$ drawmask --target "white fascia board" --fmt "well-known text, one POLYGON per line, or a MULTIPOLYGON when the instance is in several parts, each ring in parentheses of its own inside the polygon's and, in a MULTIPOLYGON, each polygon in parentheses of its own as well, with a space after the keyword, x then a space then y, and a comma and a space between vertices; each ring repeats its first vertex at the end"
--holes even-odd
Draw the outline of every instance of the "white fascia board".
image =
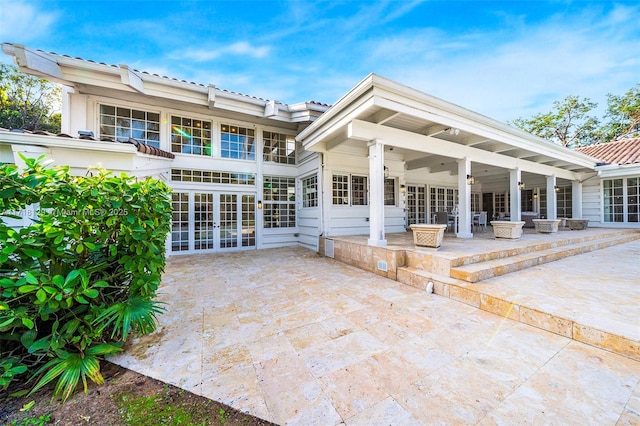
POLYGON ((368 142, 375 139, 381 139, 385 144, 401 148, 459 159, 468 158, 472 161, 507 169, 516 169, 546 176, 554 175, 558 177, 570 180, 578 180, 580 174, 549 166, 485 151, 474 147, 470 147, 424 135, 354 119, 348 125, 348 137, 354 139, 368 142))
POLYGON ((52 136, 28 134, 24 133, 6 132, 0 132, 0 143, 9 143, 15 145, 33 145, 46 147, 61 148, 95 151, 101 151, 136 154, 138 150, 132 144, 115 142, 107 142, 52 136))
POLYGON ((316 133, 327 123, 340 115, 344 116, 343 110, 352 105, 357 100, 368 92, 372 88, 373 78, 373 74, 370 74, 359 83, 336 102, 308 127, 297 136, 296 140, 303 143, 305 149, 309 149, 315 144, 321 142, 321 140, 316 133))
POLYGON ((2 43, 2 48, 3 52, 8 55, 13 56, 16 64, 22 68, 32 69, 41 73, 57 78, 62 78, 62 73, 56 60, 51 55, 44 52, 33 50, 19 44, 2 43))
MULTIPOLYGON (((314 151, 313 147, 320 142, 325 142, 343 129, 364 111, 373 106, 374 102, 373 98, 369 97, 364 99, 358 99, 358 102, 346 108, 333 117, 333 122, 318 129, 304 140, 303 144, 304 150, 314 151)), ((300 141, 299 136, 295 140, 300 141)), ((322 118, 322 115, 316 122, 322 118)), ((313 122, 310 127, 316 123, 313 122)))
POLYGON ((599 166, 594 169, 598 172, 598 176, 602 178, 609 178, 624 177, 634 175, 640 175, 640 164, 631 164, 627 165, 609 165, 599 166))

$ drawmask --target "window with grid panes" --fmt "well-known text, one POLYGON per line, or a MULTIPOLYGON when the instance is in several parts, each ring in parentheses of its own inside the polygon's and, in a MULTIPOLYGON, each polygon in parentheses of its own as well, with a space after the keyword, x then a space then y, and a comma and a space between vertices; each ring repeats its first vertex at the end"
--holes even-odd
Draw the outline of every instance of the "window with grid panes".
POLYGON ((211 121, 199 120, 186 117, 171 116, 171 151, 175 153, 189 154, 207 156, 212 156, 211 135, 211 121))
POLYGON ((317 176, 312 176, 302 180, 303 207, 318 207, 318 185, 317 176))
POLYGON ((624 190, 623 185, 624 181, 621 177, 620 179, 608 179, 603 181, 604 221, 607 222, 624 222, 624 190))
POLYGON ((242 247, 252 247, 256 245, 256 234, 255 229, 256 225, 255 202, 255 195, 242 195, 241 204, 242 202, 242 247))
POLYGON ((226 158, 249 160, 255 160, 255 130, 253 129, 227 124, 220 124, 221 153, 221 157, 226 158))
POLYGON ((557 209, 556 213, 557 217, 563 217, 572 218, 572 187, 570 186, 559 187, 559 191, 556 192, 557 209))
POLYGON ((423 223, 427 223, 426 214, 426 194, 424 186, 407 185, 407 221, 409 225, 423 223))
POLYGON ((255 185, 255 174, 211 171, 201 170, 171 169, 171 180, 181 182, 214 183, 244 185, 255 185))
POLYGON ((481 193, 473 192, 471 194, 471 211, 474 212, 480 212, 481 210, 481 193))
POLYGON ((453 188, 431 187, 430 190, 430 212, 432 217, 437 211, 445 211, 452 212, 458 203, 458 190, 453 188))
POLYGON ((359 176, 351 175, 351 205, 368 205, 368 181, 366 176, 359 176))
POLYGON ((189 250, 189 197, 188 193, 172 192, 172 221, 171 244, 171 251, 185 251, 189 250))
POLYGON ((108 105, 100 105, 100 138, 111 138, 121 142, 127 141, 131 138, 153 147, 160 148, 160 113, 145 111, 129 108, 119 107, 108 105))
POLYGON ((628 222, 640 222, 640 177, 631 177, 627 179, 627 202, 628 222))
POLYGON ((274 162, 284 164, 295 164, 295 140, 294 136, 274 132, 264 131, 263 134, 263 161, 274 162))
POLYGON ((349 175, 333 175, 332 180, 332 205, 349 205, 349 175))
POLYGON ((396 192, 395 188, 396 186, 396 182, 395 178, 388 178, 384 180, 384 205, 389 206, 396 206, 396 192))
POLYGON ((265 176, 263 187, 263 206, 264 228, 277 228, 296 227, 295 202, 295 178, 272 176, 265 176))

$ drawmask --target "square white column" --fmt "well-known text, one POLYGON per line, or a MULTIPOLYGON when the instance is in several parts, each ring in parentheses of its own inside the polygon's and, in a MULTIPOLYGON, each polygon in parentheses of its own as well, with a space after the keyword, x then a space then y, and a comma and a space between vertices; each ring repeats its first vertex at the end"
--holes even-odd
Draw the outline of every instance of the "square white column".
POLYGON ((384 144, 379 140, 372 140, 369 145, 369 165, 370 187, 369 213, 370 219, 369 227, 370 229, 370 235, 368 241, 368 245, 375 246, 387 246, 387 240, 385 239, 384 222, 384 144))
POLYGON ((517 184, 521 181, 521 170, 517 168, 510 171, 510 220, 516 222, 521 220, 521 192, 517 184))
POLYGON ((471 162, 469 158, 464 158, 458 161, 458 206, 457 229, 456 238, 472 238, 473 236, 471 229, 471 186, 467 182, 467 176, 471 174, 471 162))
POLYGON ((555 189, 556 185, 556 175, 546 176, 546 180, 547 202, 547 210, 546 214, 548 220, 555 220, 557 217, 557 197, 555 189))

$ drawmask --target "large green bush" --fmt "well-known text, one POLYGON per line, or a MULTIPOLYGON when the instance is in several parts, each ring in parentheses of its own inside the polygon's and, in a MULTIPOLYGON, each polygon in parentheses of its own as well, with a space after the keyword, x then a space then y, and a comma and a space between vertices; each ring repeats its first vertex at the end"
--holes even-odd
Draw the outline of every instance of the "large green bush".
POLYGON ((36 160, 23 158, 27 167, 21 170, 15 164, 0 165, 0 347, 0 388, 7 389, 12 380, 19 378, 34 381, 32 392, 58 378, 55 394, 66 400, 82 380, 86 391, 87 378, 98 383, 102 382, 99 360, 104 356, 118 352, 131 333, 146 334, 156 328, 156 315, 162 311, 161 305, 154 300, 165 264, 165 240, 170 228, 171 212, 170 191, 164 183, 150 179, 141 180, 124 175, 116 177, 103 170, 93 169, 84 176, 72 176, 65 167, 47 168, 42 157, 36 160), (30 226, 14 229, 8 226, 5 218, 26 216, 35 219, 30 226))

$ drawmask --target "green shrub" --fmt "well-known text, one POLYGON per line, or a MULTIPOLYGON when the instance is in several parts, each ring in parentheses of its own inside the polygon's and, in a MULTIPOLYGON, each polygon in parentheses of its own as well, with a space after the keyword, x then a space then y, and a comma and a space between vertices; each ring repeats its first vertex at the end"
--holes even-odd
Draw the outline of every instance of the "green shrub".
POLYGON ((58 378, 54 394, 66 400, 82 380, 86 392, 87 378, 97 383, 103 382, 99 360, 103 357, 118 352, 131 333, 147 334, 156 328, 156 315, 162 312, 162 306, 154 300, 165 264, 165 240, 170 228, 171 214, 170 191, 164 183, 150 179, 139 180, 123 174, 116 177, 103 170, 91 169, 86 176, 72 176, 66 167, 47 168, 43 158, 29 159, 23 157, 27 167, 21 171, 16 165, 6 164, 0 166, 0 324, 0 387, 6 388, 18 377, 36 381, 31 392, 58 378), (11 229, 2 219, 17 214, 32 216, 34 224, 18 229, 11 229))

